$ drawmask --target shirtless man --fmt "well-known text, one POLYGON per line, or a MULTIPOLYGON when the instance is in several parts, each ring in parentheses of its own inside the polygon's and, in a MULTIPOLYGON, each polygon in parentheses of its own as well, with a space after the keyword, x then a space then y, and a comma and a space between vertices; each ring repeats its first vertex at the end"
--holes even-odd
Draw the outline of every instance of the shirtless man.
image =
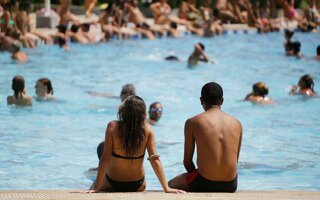
POLYGON ((150 5, 150 8, 152 12, 155 24, 169 24, 171 21, 168 16, 171 11, 171 7, 170 6, 167 2, 167 0, 161 0, 158 2, 154 3, 150 5))
POLYGON ((221 106, 223 102, 223 91, 220 85, 213 82, 211 82, 204 85, 201 92, 201 96, 200 100, 205 112, 188 119, 185 124, 185 136, 184 159, 184 165, 187 173, 182 174, 169 181, 169 186, 173 188, 178 188, 186 191, 199 192, 235 192, 237 188, 237 166, 239 158, 242 136, 242 125, 238 120, 222 111, 221 110, 221 106), (193 162, 193 156, 196 144, 197 150, 197 168, 193 162))
POLYGON ((191 67, 197 65, 199 61, 208 62, 209 62, 209 60, 208 56, 204 53, 205 47, 202 43, 197 43, 195 46, 195 48, 192 54, 189 56, 188 61, 188 65, 191 67))
POLYGON ((138 6, 138 1, 136 0, 134 0, 130 3, 126 4, 126 8, 128 9, 130 15, 129 16, 129 22, 131 22, 135 24, 141 24, 145 22, 146 20, 145 16, 143 14, 138 6))

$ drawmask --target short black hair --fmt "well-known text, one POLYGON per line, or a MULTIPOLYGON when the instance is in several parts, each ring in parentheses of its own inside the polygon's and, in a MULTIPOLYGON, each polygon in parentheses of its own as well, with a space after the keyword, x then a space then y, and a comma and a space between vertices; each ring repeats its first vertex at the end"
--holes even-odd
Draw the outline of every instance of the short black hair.
POLYGON ((67 30, 67 26, 62 24, 61 24, 57 26, 58 32, 65 34, 67 30))
POLYGON ((201 43, 198 43, 198 44, 204 52, 205 49, 205 46, 201 43))
POLYGON ((170 25, 171 28, 176 29, 177 29, 178 25, 177 27, 177 23, 173 22, 171 22, 170 25))
POLYGON ((59 45, 59 47, 64 47, 62 46, 66 45, 66 39, 62 37, 58 36, 60 37, 56 37, 55 40, 55 44, 59 45))
POLYGON ((293 42, 292 45, 293 50, 295 54, 300 52, 301 44, 299 41, 295 41, 297 42, 293 42))
POLYGON ((204 102, 208 105, 221 105, 223 97, 223 90, 221 86, 217 83, 213 82, 210 82, 206 84, 202 87, 201 93, 201 97, 204 102))
POLYGON ((90 31, 90 23, 83 23, 82 25, 81 23, 82 30, 85 31, 90 31))
POLYGON ((319 57, 320 53, 320 45, 318 45, 317 48, 317 54, 319 57))
POLYGON ((70 29, 73 33, 77 33, 80 27, 78 25, 74 24, 73 24, 70 29))

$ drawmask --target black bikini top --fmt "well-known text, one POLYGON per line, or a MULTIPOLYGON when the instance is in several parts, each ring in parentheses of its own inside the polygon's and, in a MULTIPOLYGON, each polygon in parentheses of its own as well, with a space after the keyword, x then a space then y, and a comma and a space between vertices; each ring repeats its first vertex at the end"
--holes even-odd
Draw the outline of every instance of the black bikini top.
POLYGON ((116 153, 112 151, 112 156, 117 158, 126 159, 139 159, 144 158, 144 156, 145 154, 142 155, 137 157, 132 157, 124 156, 117 154, 116 153))

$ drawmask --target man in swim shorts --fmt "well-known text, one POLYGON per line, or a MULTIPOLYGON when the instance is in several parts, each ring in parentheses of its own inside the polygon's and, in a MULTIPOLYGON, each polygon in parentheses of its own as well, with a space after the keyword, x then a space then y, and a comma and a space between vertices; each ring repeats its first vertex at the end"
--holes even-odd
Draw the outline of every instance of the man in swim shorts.
POLYGON ((205 111, 187 120, 185 126, 184 166, 187 172, 176 177, 169 181, 169 186, 173 188, 177 188, 192 192, 235 192, 237 188, 237 177, 238 179, 237 169, 242 137, 242 124, 235 118, 220 110, 223 102, 223 91, 220 85, 211 81, 203 86, 200 99, 202 105, 205 111), (197 151, 197 167, 193 162, 193 156, 196 145, 197 151))

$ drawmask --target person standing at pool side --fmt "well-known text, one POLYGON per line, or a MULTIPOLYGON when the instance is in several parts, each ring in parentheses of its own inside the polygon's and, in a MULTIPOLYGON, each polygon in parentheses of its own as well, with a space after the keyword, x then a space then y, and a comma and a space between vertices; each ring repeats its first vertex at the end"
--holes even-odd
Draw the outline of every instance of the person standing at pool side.
POLYGON ((269 92, 269 88, 267 87, 265 83, 261 82, 257 82, 259 83, 255 83, 252 87, 252 92, 248 94, 245 98, 245 101, 250 101, 255 103, 264 104, 269 104, 273 103, 272 99, 267 96, 269 92))
POLYGON ((14 77, 12 81, 12 88, 14 92, 14 95, 12 96, 8 96, 7 99, 7 104, 10 105, 14 104, 16 105, 27 106, 31 106, 32 104, 32 99, 31 97, 26 95, 25 86, 25 81, 23 77, 19 75, 18 75, 14 77))
POLYGON ((299 80, 298 84, 292 87, 291 91, 290 92, 291 95, 300 94, 308 96, 312 96, 316 95, 316 94, 313 88, 314 88, 314 82, 312 76, 308 74, 304 75, 299 79, 299 80))
POLYGON ((155 125, 160 119, 162 115, 163 110, 163 106, 158 102, 155 102, 151 104, 149 108, 149 116, 148 123, 151 125, 155 125))
POLYGON ((156 146, 154 133, 150 125, 146 121, 146 106, 142 98, 132 95, 123 102, 119 108, 118 115, 118 120, 109 122, 105 134, 105 143, 102 156, 99 163, 98 172, 97 177, 91 188, 92 190, 86 191, 89 193, 104 191, 109 192, 135 192, 144 191, 146 187, 144 164, 143 160, 146 150, 148 151, 150 163, 161 184, 164 191, 168 193, 184 193, 184 191, 170 188, 167 184, 162 165, 160 160, 160 156, 156 154, 156 146))
POLYGON ((184 165, 187 172, 176 177, 169 181, 169 186, 175 188, 181 189, 194 192, 235 192, 237 188, 237 166, 239 158, 242 138, 242 125, 237 119, 229 115, 221 110, 221 106, 223 102, 223 90, 220 85, 214 82, 211 82, 206 84, 202 87, 200 101, 205 111, 191 118, 186 121, 184 130, 185 134, 184 157, 184 165), (193 162, 193 156, 195 148, 195 144, 197 149, 197 168, 193 162))
POLYGON ((193 53, 189 56, 188 61, 188 65, 191 67, 197 65, 199 61, 202 61, 207 63, 208 61, 209 63, 209 59, 208 57, 205 53, 204 50, 205 52, 205 47, 202 43, 199 43, 195 44, 193 53))
POLYGON ((38 79, 35 86, 36 92, 37 97, 35 98, 38 100, 43 100, 48 101, 56 99, 52 96, 53 94, 53 88, 51 82, 48 78, 41 78, 39 79, 38 79))

